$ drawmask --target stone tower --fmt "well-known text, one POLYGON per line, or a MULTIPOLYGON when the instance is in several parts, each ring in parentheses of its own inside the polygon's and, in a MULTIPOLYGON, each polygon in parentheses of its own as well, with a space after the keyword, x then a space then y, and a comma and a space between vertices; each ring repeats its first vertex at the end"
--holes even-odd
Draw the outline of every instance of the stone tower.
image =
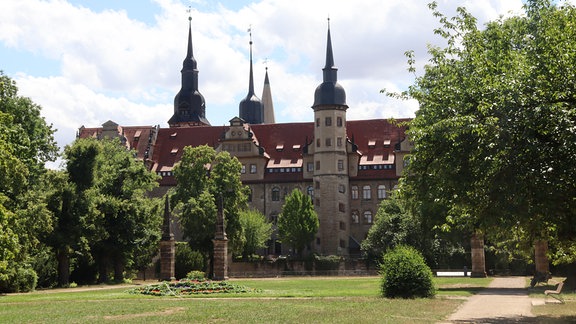
POLYGON ((325 255, 348 255, 349 223, 348 188, 349 184, 347 146, 346 141, 346 111, 348 107, 346 103, 346 95, 342 86, 337 83, 337 69, 334 65, 330 28, 328 24, 326 58, 326 63, 323 69, 323 82, 316 88, 313 107, 315 123, 314 128, 314 171, 313 175, 314 187, 314 206, 319 218, 320 227, 315 246, 319 253, 325 255))
POLYGON ((169 119, 168 123, 170 127, 178 127, 199 126, 210 125, 205 116, 205 102, 204 98, 198 89, 198 74, 197 63, 193 55, 191 27, 191 17, 189 17, 189 29, 188 38, 187 55, 183 62, 183 67, 181 71, 181 89, 175 97, 174 102, 174 115, 169 119))

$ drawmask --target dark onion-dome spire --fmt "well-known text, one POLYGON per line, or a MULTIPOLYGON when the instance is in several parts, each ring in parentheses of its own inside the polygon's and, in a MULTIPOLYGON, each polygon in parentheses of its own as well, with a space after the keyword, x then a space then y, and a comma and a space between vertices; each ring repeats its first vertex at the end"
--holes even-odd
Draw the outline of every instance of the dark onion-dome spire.
MULTIPOLYGON (((198 89, 198 74, 197 63, 193 55, 191 25, 192 17, 189 15, 189 28, 187 50, 187 54, 183 62, 183 67, 181 71, 181 89, 175 97, 174 102, 174 114, 167 123, 171 126, 196 125, 210 125, 205 116, 205 102, 204 98, 198 89)), ((187 10, 190 14, 191 9, 187 10)))
POLYGON ((341 85, 337 83, 337 68, 334 66, 334 62, 332 46, 330 30, 330 20, 328 17, 327 45, 326 52, 326 63, 323 69, 323 83, 318 86, 315 91, 315 99, 312 108, 315 109, 322 109, 323 106, 338 106, 342 109, 347 109, 348 107, 346 103, 346 96, 345 91, 341 85))
POLYGON ((240 117, 246 122, 250 124, 263 124, 263 108, 261 100, 255 95, 254 90, 253 72, 252 53, 252 39, 251 28, 249 28, 250 42, 249 40, 250 50, 250 60, 249 83, 249 88, 247 96, 240 102, 239 107, 239 113, 240 117))

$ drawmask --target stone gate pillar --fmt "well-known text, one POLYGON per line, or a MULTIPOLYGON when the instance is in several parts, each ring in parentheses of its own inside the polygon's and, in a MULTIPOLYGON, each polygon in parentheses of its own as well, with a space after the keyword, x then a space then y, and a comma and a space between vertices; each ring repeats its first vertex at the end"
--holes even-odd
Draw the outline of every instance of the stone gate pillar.
POLYGON ((535 269, 536 273, 540 273, 547 274, 549 271, 549 261, 547 256, 548 244, 547 240, 537 240, 534 242, 535 260, 535 269))
POLYGON ((164 217, 162 229, 162 237, 160 243, 160 280, 164 281, 168 281, 175 280, 175 244, 174 235, 171 229, 171 217, 169 200, 168 195, 166 195, 165 204, 164 217))
POLYGON ((470 277, 486 277, 485 265, 484 242, 482 234, 473 234, 471 238, 471 255, 472 267, 470 277))

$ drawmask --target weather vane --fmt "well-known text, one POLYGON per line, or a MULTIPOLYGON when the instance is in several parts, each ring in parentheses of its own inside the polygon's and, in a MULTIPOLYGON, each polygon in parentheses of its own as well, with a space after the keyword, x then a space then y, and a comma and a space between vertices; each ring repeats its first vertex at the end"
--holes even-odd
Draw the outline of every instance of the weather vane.
POLYGON ((189 21, 193 20, 192 19, 191 14, 191 6, 188 6, 187 12, 189 15, 189 21))

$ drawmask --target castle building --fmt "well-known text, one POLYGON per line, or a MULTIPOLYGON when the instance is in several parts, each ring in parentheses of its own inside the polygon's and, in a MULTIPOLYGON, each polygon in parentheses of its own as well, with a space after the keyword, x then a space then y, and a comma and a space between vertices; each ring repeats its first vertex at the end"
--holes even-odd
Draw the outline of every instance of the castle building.
MULTIPOLYGON (((181 73, 182 87, 174 101, 174 114, 168 122, 168 129, 157 126, 121 126, 111 121, 106 122, 101 128, 79 128, 79 137, 119 137, 128 148, 136 150, 138 158, 143 160, 151 169, 162 177, 156 195, 161 196, 176 184, 172 171, 175 164, 180 160, 184 147, 189 146, 210 145, 217 151, 227 151, 242 163, 241 179, 251 190, 249 201, 250 207, 258 210, 274 223, 280 213, 286 196, 296 188, 311 197, 321 225, 315 239, 310 245, 312 251, 324 255, 360 256, 360 246, 373 222, 379 205, 397 185, 404 166, 404 157, 413 148, 406 138, 404 127, 385 119, 359 120, 346 120, 347 107, 345 90, 337 81, 337 69, 334 64, 330 27, 328 26, 325 64, 322 83, 315 89, 313 102, 314 120, 309 122, 291 123, 275 123, 270 84, 267 69, 261 101, 254 93, 252 62, 252 42, 250 38, 250 65, 248 94, 239 105, 239 115, 230 119, 228 126, 211 126, 205 116, 205 101, 198 89, 198 76, 197 63, 193 56, 191 25, 189 23, 188 48, 181 73)), ((289 254, 288 248, 281 245, 273 233, 267 254, 289 254)))

